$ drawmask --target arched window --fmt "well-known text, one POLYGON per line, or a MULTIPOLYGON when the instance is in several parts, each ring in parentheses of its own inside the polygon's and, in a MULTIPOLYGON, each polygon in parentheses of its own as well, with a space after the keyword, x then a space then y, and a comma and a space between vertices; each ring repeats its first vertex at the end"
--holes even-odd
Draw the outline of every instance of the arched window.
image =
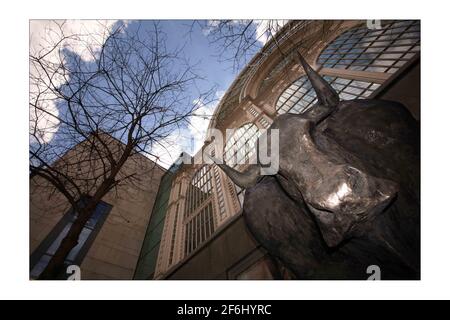
POLYGON ((318 63, 325 68, 347 69, 351 70, 373 72, 393 73, 420 51, 420 21, 416 20, 403 20, 399 21, 395 21, 383 26, 382 29, 370 29, 365 26, 354 28, 345 32, 338 37, 323 50, 318 59, 318 63))
POLYGON ((213 192, 211 166, 205 165, 196 172, 192 179, 187 191, 186 198, 185 212, 184 216, 185 222, 185 255, 187 255, 194 251, 198 246, 210 237, 213 233, 215 228, 214 219, 214 210, 212 193, 213 192))
MULTIPOLYGON (((280 96, 276 105, 276 109, 279 114, 288 113, 293 113, 298 114, 305 111, 317 102, 316 95, 307 77, 308 76, 302 76, 288 87, 280 96)), ((359 81, 338 77, 324 76, 324 77, 338 93, 342 100, 348 100, 367 97, 376 89, 380 86, 380 84, 364 81, 359 81)))
POLYGON ((236 167, 241 164, 248 163, 251 158, 255 155, 256 151, 256 142, 259 135, 259 131, 256 125, 252 123, 249 123, 242 126, 236 130, 231 137, 227 140, 224 152, 225 162, 234 167, 236 167))
MULTIPOLYGON (((416 20, 402 20, 383 25, 381 29, 369 29, 365 25, 347 31, 340 35, 325 48, 318 57, 317 64, 321 66, 319 72, 332 86, 339 94, 341 99, 348 100, 369 97, 387 78, 386 74, 394 73, 416 54, 420 51, 420 22, 416 20)), ((316 103, 316 96, 307 77, 302 76, 288 87, 280 96, 276 104, 276 109, 279 114, 286 113, 301 113, 305 111, 316 103)))

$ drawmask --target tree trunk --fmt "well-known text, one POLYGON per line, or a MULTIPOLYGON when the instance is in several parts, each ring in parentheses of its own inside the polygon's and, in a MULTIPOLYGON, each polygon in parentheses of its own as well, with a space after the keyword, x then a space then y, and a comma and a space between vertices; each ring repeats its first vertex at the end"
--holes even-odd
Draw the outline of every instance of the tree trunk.
POLYGON ((86 223, 94 212, 98 202, 89 201, 86 207, 81 210, 78 215, 77 219, 73 223, 66 237, 62 240, 60 245, 44 270, 40 275, 38 279, 41 280, 56 280, 59 274, 63 271, 64 263, 65 259, 70 252, 78 243, 78 239, 81 232, 86 223))
MULTIPOLYGON (((62 271, 65 259, 70 252, 78 243, 78 239, 81 232, 86 223, 95 211, 96 207, 105 194, 114 186, 116 175, 130 155, 132 148, 132 144, 128 143, 127 144, 126 148, 119 161, 111 171, 110 175, 99 187, 93 196, 83 208, 81 208, 77 218, 71 227, 66 237, 62 240, 60 245, 44 270, 38 278, 40 280, 55 280, 62 271)), ((133 131, 130 129, 128 140, 131 141, 131 135, 133 131)))

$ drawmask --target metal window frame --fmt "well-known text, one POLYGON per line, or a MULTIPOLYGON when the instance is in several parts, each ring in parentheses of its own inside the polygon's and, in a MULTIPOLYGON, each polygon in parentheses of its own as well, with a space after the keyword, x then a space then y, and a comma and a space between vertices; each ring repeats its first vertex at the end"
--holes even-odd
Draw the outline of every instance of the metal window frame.
POLYGON ((195 172, 188 187, 187 192, 186 203, 183 222, 185 235, 184 248, 184 255, 185 257, 189 255, 204 242, 211 237, 215 229, 215 220, 214 222, 215 209, 213 203, 214 196, 212 197, 214 189, 213 185, 214 173, 211 165, 204 165, 195 172), (208 189, 209 194, 205 197, 199 196, 195 190, 199 190, 206 186, 208 189))
POLYGON ((317 60, 319 64, 327 68, 334 68, 354 70, 361 66, 363 71, 369 68, 386 68, 385 73, 394 73, 402 66, 397 66, 398 62, 403 61, 406 63, 409 59, 404 58, 407 54, 420 52, 420 50, 415 50, 416 46, 420 45, 420 22, 417 20, 403 20, 401 21, 394 21, 390 23, 383 29, 375 31, 360 26, 346 31, 337 37, 325 47, 317 60), (401 54, 400 58, 390 59, 384 59, 379 57, 386 53, 397 54, 401 54), (413 32, 419 32, 419 37, 409 36, 402 38, 404 34, 412 33, 413 32), (395 42, 407 40, 416 40, 411 43, 400 45, 395 42), (375 63, 379 61, 393 61, 389 66, 375 63), (381 50, 377 52, 368 52, 368 49, 373 49, 380 48, 381 50), (394 48, 405 47, 403 51, 392 51, 394 48), (355 61, 369 61, 369 63, 361 64, 355 63, 355 61), (408 25, 399 27, 398 24, 406 21, 408 25), (394 37, 390 39, 381 39, 386 36, 394 37), (348 54, 357 55, 353 58, 349 58, 348 54), (373 57, 364 57, 368 54, 373 54, 373 57), (361 41, 368 38, 375 38, 371 40, 361 41), (361 52, 349 52, 356 49, 361 52), (380 45, 381 42, 386 42, 386 45, 380 45), (396 29, 404 29, 397 32, 396 29), (360 35, 360 37, 354 37, 354 35, 360 35), (345 60, 350 62, 341 63, 345 60))

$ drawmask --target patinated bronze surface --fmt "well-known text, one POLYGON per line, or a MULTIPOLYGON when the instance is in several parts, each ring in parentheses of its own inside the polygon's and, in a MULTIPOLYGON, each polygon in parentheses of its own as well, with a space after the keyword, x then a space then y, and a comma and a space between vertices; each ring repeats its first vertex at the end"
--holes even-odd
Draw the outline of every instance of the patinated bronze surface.
POLYGON ((281 262, 299 279, 367 279, 367 266, 376 265, 380 267, 382 279, 418 279, 420 275, 420 180, 419 125, 404 106, 396 102, 377 100, 360 100, 342 101, 328 83, 308 65, 299 54, 300 60, 317 94, 318 102, 314 107, 302 114, 285 114, 277 117, 270 129, 279 129, 279 172, 271 176, 259 176, 259 165, 250 166, 246 172, 240 173, 223 164, 218 164, 236 184, 246 189, 243 210, 249 230, 274 258, 281 262))

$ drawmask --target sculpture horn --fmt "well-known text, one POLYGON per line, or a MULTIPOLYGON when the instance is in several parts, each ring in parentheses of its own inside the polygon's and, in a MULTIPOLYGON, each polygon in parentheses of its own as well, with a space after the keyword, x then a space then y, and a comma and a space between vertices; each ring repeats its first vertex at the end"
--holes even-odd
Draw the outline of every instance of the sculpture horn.
POLYGON ((327 107, 331 107, 336 106, 339 102, 339 96, 338 94, 325 79, 320 76, 306 61, 301 54, 297 50, 298 57, 302 66, 316 93, 318 100, 319 104, 323 105, 327 107))
POLYGON ((224 171, 227 176, 238 186, 244 189, 249 188, 255 185, 257 180, 260 175, 260 165, 250 165, 244 172, 240 172, 234 169, 223 163, 219 160, 213 157, 208 155, 209 158, 224 171))

